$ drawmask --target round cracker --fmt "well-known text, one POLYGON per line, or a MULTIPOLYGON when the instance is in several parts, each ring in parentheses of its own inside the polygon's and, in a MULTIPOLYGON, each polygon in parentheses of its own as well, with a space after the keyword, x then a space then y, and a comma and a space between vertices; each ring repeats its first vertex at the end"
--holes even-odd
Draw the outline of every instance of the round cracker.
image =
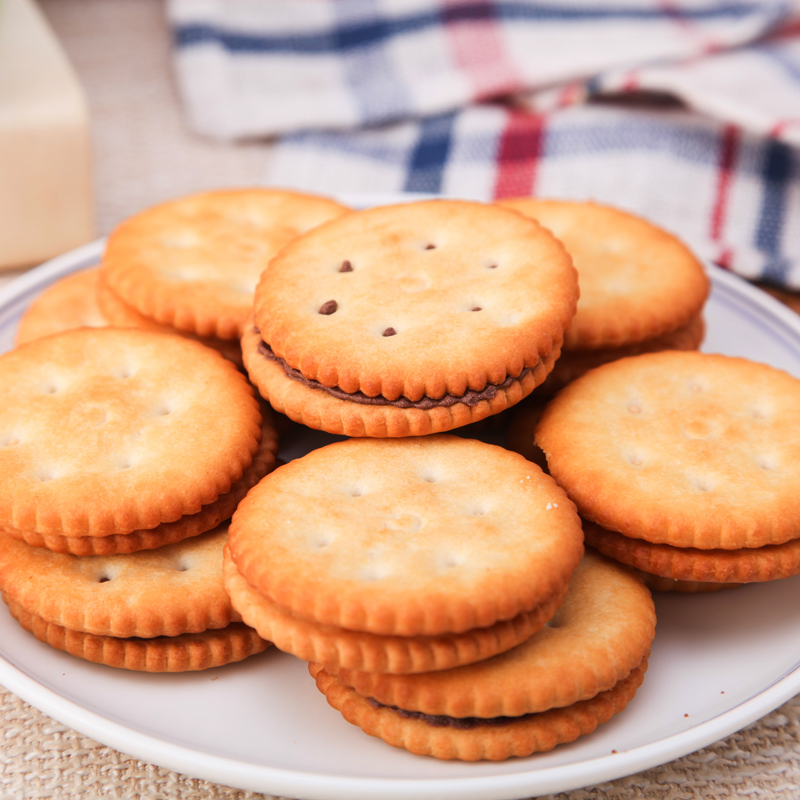
POLYGON ((448 670, 414 675, 383 675, 344 669, 338 670, 338 679, 364 697, 370 697, 383 704, 430 715, 489 718, 504 716, 514 717, 569 705, 592 697, 611 688, 630 673, 648 655, 655 632, 655 611, 650 593, 632 571, 589 550, 575 571, 563 603, 547 626, 513 649, 484 661, 448 670))
POLYGON ((261 273, 275 254, 295 237, 327 220, 349 212, 348 208, 327 198, 274 189, 251 188, 214 191, 190 195, 145 210, 123 222, 110 236, 102 262, 102 278, 116 295, 143 315, 159 323, 205 337, 214 336, 223 339, 239 339, 252 308, 253 293, 261 273))
POLYGON ((692 352, 665 351, 620 360, 597 368, 566 387, 546 409, 536 428, 536 441, 545 452, 551 474, 573 499, 583 517, 629 537, 681 547, 731 550, 786 542, 800 535, 800 497, 796 490, 800 476, 800 381, 775 368, 738 358, 692 352))
POLYGON ((261 436, 261 415, 251 387, 235 367, 212 350, 179 337, 129 329, 100 328, 69 331, 32 342, 0 356, 0 526, 66 536, 120 533, 146 529, 193 514, 225 493, 251 463, 261 436))
POLYGON ((392 708, 377 707, 367 699, 339 683, 336 677, 315 665, 311 665, 311 674, 330 705, 341 712, 347 721, 360 727, 368 734, 382 739, 392 746, 404 748, 417 755, 427 755, 442 759, 456 759, 466 761, 488 760, 497 761, 513 757, 524 757, 536 752, 544 752, 588 734, 625 708, 642 682, 647 666, 646 659, 624 679, 611 689, 567 707, 558 708, 506 721, 502 724, 480 726, 465 730, 449 726, 433 726, 422 720, 402 716, 392 708))
POLYGON ((230 532, 231 553, 240 574, 263 596, 300 617, 351 630, 405 636, 457 633, 490 625, 532 609, 566 584, 582 553, 582 528, 571 503, 555 482, 517 454, 477 441, 441 435, 407 439, 350 439, 314 451, 275 470, 248 494, 233 516, 230 532))
POLYGON ((209 669, 237 662, 266 650, 271 645, 243 623, 232 623, 224 628, 174 636, 161 636, 150 639, 136 638, 120 638, 75 631, 47 622, 12 602, 8 603, 10 612, 24 629, 32 633, 41 641, 55 648, 91 662, 113 667, 146 672, 182 672, 209 669))
POLYGON ((561 603, 565 590, 546 600, 530 612, 523 612, 511 620, 498 622, 488 628, 474 629, 461 634, 444 634, 433 637, 401 637, 358 632, 312 622, 293 615, 258 594, 239 574, 226 547, 223 565, 225 586, 234 607, 244 621, 279 648, 304 660, 318 663, 330 670, 349 669, 374 672, 404 674, 446 669, 482 660, 515 647, 544 626, 561 603))
POLYGON ((224 627, 234 621, 241 621, 224 590, 222 575, 222 551, 227 538, 227 528, 222 526, 214 531, 157 549, 121 555, 80 557, 32 547, 5 534, 0 534, 0 590, 14 603, 43 620, 75 631, 119 637, 138 637, 173 636, 224 627))
POLYGON ((338 218, 293 241, 276 256, 260 279, 254 303, 256 327, 277 356, 308 379, 350 394, 357 392, 391 401, 403 398, 412 402, 483 390, 536 365, 559 347, 574 312, 578 294, 575 270, 561 244, 538 224, 498 207, 463 201, 437 200, 369 209, 338 218))
POLYGON ((110 323, 102 312, 97 301, 97 287, 100 268, 93 268, 69 275, 57 281, 45 289, 28 307, 20 319, 15 341, 17 346, 36 339, 66 330, 83 327, 104 327, 110 323))
POLYGON ((696 583, 735 585, 781 579, 800 574, 800 538, 780 544, 734 550, 682 548, 635 539, 631 539, 621 534, 606 530, 592 523, 585 523, 586 541, 608 556, 652 575, 677 581, 696 583))
POLYGON ((576 315, 565 338, 564 350, 618 347, 662 335, 683 326, 700 313, 710 291, 710 283, 699 260, 678 238, 644 219, 619 209, 591 202, 526 198, 515 198, 498 202, 503 206, 537 220, 562 241, 573 259, 579 275, 581 294, 576 315))

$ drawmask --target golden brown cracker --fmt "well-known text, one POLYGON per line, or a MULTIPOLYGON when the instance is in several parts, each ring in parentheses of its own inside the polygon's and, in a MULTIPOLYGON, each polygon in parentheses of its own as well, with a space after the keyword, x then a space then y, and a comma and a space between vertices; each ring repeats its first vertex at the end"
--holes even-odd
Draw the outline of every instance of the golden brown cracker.
POLYGON ((142 211, 122 223, 109 237, 102 265, 102 278, 117 296, 141 314, 159 323, 204 337, 214 336, 226 340, 240 338, 252 307, 253 292, 260 275, 274 255, 295 237, 327 220, 349 212, 348 208, 327 198, 274 189, 251 188, 212 191, 182 197, 142 211))
POLYGON ((181 331, 168 325, 161 324, 141 314, 137 310, 123 302, 108 286, 102 278, 97 281, 97 302, 100 309, 111 325, 118 327, 145 329, 170 334, 177 334, 196 341, 219 352, 238 367, 243 367, 241 349, 238 341, 221 339, 215 336, 201 337, 185 331, 181 331))
POLYGON ((425 720, 403 717, 390 707, 377 707, 367 699, 341 684, 337 678, 316 665, 310 667, 319 689, 332 707, 340 711, 347 721, 360 727, 368 734, 382 739, 392 746, 404 748, 417 755, 428 755, 436 758, 469 761, 485 760, 498 761, 513 757, 524 757, 536 752, 544 752, 588 734, 625 708, 642 682, 647 666, 646 659, 625 678, 612 688, 591 698, 566 707, 556 708, 515 719, 504 720, 499 724, 481 725, 463 730, 449 725, 430 725, 425 720))
POLYGON ((154 550, 146 550, 124 555, 80 557, 33 547, 0 533, 0 590, 14 603, 43 620, 76 631, 118 637, 138 637, 173 636, 224 627, 240 618, 233 609, 223 587, 222 570, 222 551, 227 538, 227 529, 223 526, 214 531, 154 550))
POLYGON ((421 713, 454 717, 513 717, 572 704, 608 690, 630 673, 649 653, 655 630, 655 612, 650 593, 630 570, 589 550, 573 575, 565 599, 548 624, 514 649, 480 662, 443 671, 414 675, 384 675, 341 669, 337 671, 341 682, 365 697, 371 697, 383 704, 421 713))
POLYGON ((499 204, 537 220, 563 242, 578 270, 581 294, 576 315, 565 338, 564 350, 618 347, 662 335, 685 325, 700 313, 710 291, 710 282, 699 260, 678 238, 645 219, 620 209, 591 202, 526 198, 501 200, 499 204))
POLYGON ((125 534, 153 527, 196 512, 229 490, 251 463, 261 436, 261 413, 247 380, 217 353, 180 337, 127 329, 100 328, 68 331, 31 342, 0 356, 0 526, 49 535, 125 534))
POLYGON ((54 534, 41 534, 34 531, 21 531, 5 526, 0 530, 35 547, 44 547, 54 552, 71 554, 79 556, 124 554, 146 549, 153 549, 178 542, 211 530, 230 518, 238 505, 250 489, 275 467, 278 448, 277 435, 271 425, 265 424, 261 441, 252 463, 244 472, 241 478, 232 485, 230 491, 221 495, 213 502, 203 506, 196 514, 186 515, 173 522, 163 523, 153 528, 125 534, 93 535, 71 537, 54 534))
POLYGON ((653 338, 646 339, 634 344, 611 348, 562 351, 561 355, 536 395, 551 395, 590 370, 609 362, 640 354, 665 350, 698 350, 702 343, 705 333, 705 324, 701 315, 691 319, 685 326, 653 338))
POLYGON ((574 312, 578 286, 570 259, 560 244, 536 223, 497 207, 472 202, 439 200, 370 209, 341 217, 296 240, 281 251, 263 274, 255 298, 255 323, 271 353, 285 365, 287 376, 360 406, 400 404, 409 411, 481 401, 475 398, 523 375, 560 349, 564 331, 574 312))
POLYGON ((679 547, 734 550, 786 542, 800 536, 800 497, 796 490, 800 476, 800 433, 795 422, 800 416, 800 381, 776 368, 739 358, 692 352, 667 351, 624 359, 597 368, 567 386, 546 409, 536 428, 536 441, 546 454, 550 472, 574 501, 583 517, 627 536, 679 547))
POLYGON ((272 472, 251 491, 234 514, 230 531, 231 553, 239 573, 263 596, 298 616, 355 631, 406 636, 457 633, 512 618, 556 593, 568 580, 582 553, 582 530, 571 503, 554 481, 516 454, 477 441, 448 436, 399 439, 352 439, 323 447, 272 472))
POLYGON ((305 426, 326 432, 354 437, 396 438, 446 432, 484 419, 516 404, 544 381, 558 355, 558 350, 546 356, 533 368, 527 371, 506 388, 497 389, 490 399, 481 400, 473 405, 462 403, 425 409, 419 408, 400 408, 390 405, 367 405, 353 402, 335 397, 317 388, 310 388, 288 377, 277 362, 264 358, 259 351, 261 338, 257 330, 251 330, 242 338, 242 352, 245 366, 251 379, 262 396, 267 399, 276 411, 305 426))
POLYGON ((438 636, 403 637, 365 633, 312 622, 293 615, 258 594, 242 577, 226 551, 224 563, 225 586, 233 605, 244 621, 279 648, 304 660, 318 662, 330 670, 353 669, 363 671, 403 674, 445 669, 478 661, 508 650, 526 640, 549 620, 562 601, 564 592, 547 599, 531 612, 523 612, 511 620, 498 622, 488 628, 476 629, 459 634, 442 634, 438 636))
POLYGON ((667 544, 654 544, 644 540, 630 538, 587 522, 584 527, 587 542, 606 555, 654 576, 690 583, 738 584, 776 580, 800 574, 800 538, 791 540, 782 544, 732 550, 685 548, 674 547, 667 544))
POLYGON ((154 672, 181 672, 203 670, 237 662, 266 650, 271 645, 243 623, 234 622, 223 628, 172 636, 161 636, 150 638, 121 638, 74 631, 45 621, 14 603, 9 603, 9 611, 24 629, 32 633, 41 641, 57 649, 94 663, 137 671, 154 672))

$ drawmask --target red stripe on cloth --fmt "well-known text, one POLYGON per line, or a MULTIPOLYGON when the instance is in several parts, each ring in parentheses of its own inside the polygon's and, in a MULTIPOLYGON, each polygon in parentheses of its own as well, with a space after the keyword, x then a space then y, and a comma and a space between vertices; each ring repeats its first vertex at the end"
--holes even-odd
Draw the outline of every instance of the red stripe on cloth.
POLYGON ((538 163, 541 155, 544 135, 544 116, 513 109, 509 111, 508 121, 500 139, 497 155, 497 170, 493 196, 499 198, 531 195, 534 191, 538 163))
POLYGON ((677 3, 672 0, 662 0, 659 4, 664 13, 674 21, 681 32, 689 38, 694 39, 701 48, 704 55, 711 54, 720 50, 723 48, 723 44, 703 31, 698 29, 687 16, 683 14, 681 9, 677 3))
POLYGON ((639 74, 633 70, 627 74, 622 82, 621 90, 625 92, 633 92, 637 90, 639 86, 639 74))
POLYGON ((790 39, 800 37, 800 18, 796 19, 792 19, 786 24, 766 36, 764 41, 780 41, 784 39, 790 39))
POLYGON ((773 126, 769 132, 769 136, 773 138, 779 138, 788 127, 792 127, 800 124, 800 119, 794 118, 788 118, 777 121, 773 126))
POLYGON ((556 103, 556 108, 564 108, 576 104, 583 98, 584 90, 584 84, 581 82, 573 82, 566 85, 560 90, 556 103))
POLYGON ((733 251, 727 247, 723 247, 719 252, 714 262, 716 265, 728 270, 731 270, 732 266, 733 251))
POLYGON ((511 94, 524 88, 522 78, 507 52, 502 33, 502 27, 495 14, 494 4, 489 0, 472 0, 466 3, 462 0, 442 0, 443 9, 442 14, 448 39, 458 66, 469 78, 474 100, 481 100, 493 96, 511 94), (464 14, 466 5, 470 13, 464 14))
POLYGON ((729 124, 724 129, 720 146, 720 152, 717 170, 717 183, 714 202, 712 208, 710 224, 710 236, 712 240, 717 242, 721 241, 724 229, 734 165, 738 155, 741 133, 739 128, 729 124))

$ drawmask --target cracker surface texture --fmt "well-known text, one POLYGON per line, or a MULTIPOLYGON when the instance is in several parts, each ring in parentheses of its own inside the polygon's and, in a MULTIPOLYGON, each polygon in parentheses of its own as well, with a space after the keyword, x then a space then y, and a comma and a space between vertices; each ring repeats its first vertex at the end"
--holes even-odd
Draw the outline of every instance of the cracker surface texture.
POLYGON ((620 360, 597 368, 565 388, 545 410, 536 428, 536 441, 546 454, 550 473, 574 500, 582 516, 602 527, 634 538, 686 548, 731 550, 781 544, 800 537, 800 428, 800 381, 776 368, 739 358, 700 353, 668 351, 620 360))
POLYGON ((543 751, 586 734, 624 708, 642 681, 655 628, 655 611, 649 592, 630 570, 593 553, 588 553, 574 574, 564 604, 547 627, 513 650, 479 663, 439 672, 416 675, 373 675, 342 670, 336 675, 314 663, 309 668, 326 700, 351 723, 397 747, 443 759, 498 760, 543 751))
POLYGON ((685 325, 700 312, 710 290, 710 282, 699 260, 678 238, 645 219, 619 209, 595 203, 527 198, 500 200, 501 205, 537 220, 561 240, 572 257, 579 274, 581 294, 576 315, 565 338, 565 351, 624 346, 663 335, 685 325))
POLYGON ((123 222, 110 236, 102 264, 102 277, 112 291, 128 305, 155 322, 206 337, 238 339, 252 307, 253 293, 261 273, 275 254, 295 237, 327 220, 349 212, 348 208, 326 198, 281 190, 253 188, 221 190, 190 195, 145 210, 123 222))
MULTIPOLYGON (((578 291, 575 271, 562 245, 536 223, 503 209, 464 201, 433 201, 366 210, 337 219, 296 240, 279 253, 262 276, 255 298, 255 328, 283 367, 274 375, 255 365, 254 343, 245 344, 245 364, 266 396, 291 391, 273 384, 292 379, 304 390, 286 404, 323 403, 316 416, 341 414, 324 399, 315 402, 309 395, 336 392, 330 399, 351 402, 353 414, 369 414, 376 404, 402 403, 401 413, 410 418, 451 413, 451 402, 466 408, 484 401, 483 416, 500 410, 511 402, 488 411, 488 404, 507 381, 520 380, 513 403, 541 383, 558 355, 565 330, 574 314, 578 291), (492 396, 469 399, 470 394, 487 392, 492 396)), ((459 425, 475 420, 469 413, 459 425)), ((303 409, 288 414, 296 419, 303 409)), ((412 434, 432 431, 413 429, 412 434)))
POLYGON ((582 530, 573 506, 555 482, 517 454, 481 442, 450 436, 375 440, 353 439, 324 447, 275 470, 251 491, 234 514, 230 531, 230 551, 237 570, 261 595, 299 617, 351 630, 405 636, 459 633, 512 618, 556 594, 567 582, 582 553, 582 530))
POLYGON ((34 341, 0 357, 0 526, 57 535, 122 534, 153 527, 195 513, 230 489, 252 462, 261 437, 261 411, 250 387, 238 370, 212 350, 179 337, 142 331, 101 328, 69 331, 34 341))

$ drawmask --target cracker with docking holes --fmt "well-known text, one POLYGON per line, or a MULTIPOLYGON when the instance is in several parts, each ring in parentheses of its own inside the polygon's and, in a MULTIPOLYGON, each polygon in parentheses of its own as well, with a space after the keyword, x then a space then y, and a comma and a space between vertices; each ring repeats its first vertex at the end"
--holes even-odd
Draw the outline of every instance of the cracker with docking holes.
MULTIPOLYGON (((264 615, 272 604, 287 614, 321 625, 345 629, 337 645, 330 636, 322 644, 339 650, 330 660, 346 660, 349 646, 398 645, 398 637, 428 637, 427 663, 452 663, 454 649, 471 658, 485 657, 495 646, 513 647, 517 624, 526 636, 545 623, 547 614, 535 614, 533 620, 515 621, 517 615, 552 606, 562 594, 582 552, 582 530, 574 508, 554 481, 516 454, 481 442, 442 435, 433 437, 375 440, 353 439, 321 448, 274 471, 249 493, 234 515, 230 530, 231 571, 252 589, 242 604, 236 591, 234 604, 248 622, 247 604, 265 598, 264 615), (465 636, 469 632, 508 621, 512 625, 465 636)), ((427 643, 410 642, 400 660, 407 670, 408 651, 427 643)), ((362 669, 380 660, 370 649, 362 669)), ((283 644, 290 650, 291 629, 283 644)))
POLYGON ((575 502, 581 515, 601 528, 587 527, 587 537, 601 549, 647 572, 656 570, 660 577, 697 582, 743 582, 785 577, 798 569, 794 541, 800 538, 800 499, 796 490, 800 476, 800 436, 796 424, 800 410, 800 381, 776 368, 739 358, 699 353, 668 351, 625 359, 597 368, 565 388, 545 410, 536 428, 536 441, 545 452, 550 472, 575 502), (632 540, 626 545, 615 533, 632 540))
POLYGON ((245 365, 254 383, 276 409, 311 427, 353 436, 398 437, 447 431, 499 412, 522 399, 545 379, 560 351, 564 333, 574 313, 578 293, 575 269, 561 244, 534 221, 495 206, 469 202, 439 200, 370 209, 341 217, 295 240, 275 257, 259 282, 255 299, 255 326, 247 329, 242 343, 245 365))
POLYGON ((350 722, 393 745, 442 759, 498 760, 545 750, 589 732, 625 706, 641 683, 655 629, 655 612, 650 593, 630 570, 589 551, 574 573, 564 602, 547 626, 514 649, 481 662, 443 671, 414 675, 380 675, 341 670, 337 674, 312 663, 311 672, 330 704, 350 722))
POLYGON ((79 657, 113 666, 152 671, 185 671, 217 666, 260 652, 269 644, 241 623, 222 586, 221 556, 227 537, 226 525, 209 533, 157 549, 124 555, 81 557, 35 548, 0 533, 0 590, 14 617, 41 640, 79 657))
POLYGON ((97 287, 99 276, 99 268, 92 268, 69 275, 57 281, 45 289, 29 306, 21 317, 15 340, 17 346, 32 340, 63 331, 81 327, 103 327, 109 324, 109 319, 103 314, 97 299, 97 287))
POLYGON ((125 221, 110 235, 102 263, 102 279, 123 302, 155 322, 203 337, 215 337, 227 340, 240 338, 252 308, 254 290, 260 275, 274 255, 295 237, 328 220, 349 212, 348 208, 327 198, 274 189, 251 188, 213 191, 186 196, 145 210, 125 221))
POLYGON ((232 364, 210 349, 177 336, 128 329, 101 328, 68 331, 28 343, 0 357, 0 526, 47 535, 74 536, 124 534, 152 528, 194 513, 229 491, 251 464, 261 438, 262 415, 250 385, 232 364))

